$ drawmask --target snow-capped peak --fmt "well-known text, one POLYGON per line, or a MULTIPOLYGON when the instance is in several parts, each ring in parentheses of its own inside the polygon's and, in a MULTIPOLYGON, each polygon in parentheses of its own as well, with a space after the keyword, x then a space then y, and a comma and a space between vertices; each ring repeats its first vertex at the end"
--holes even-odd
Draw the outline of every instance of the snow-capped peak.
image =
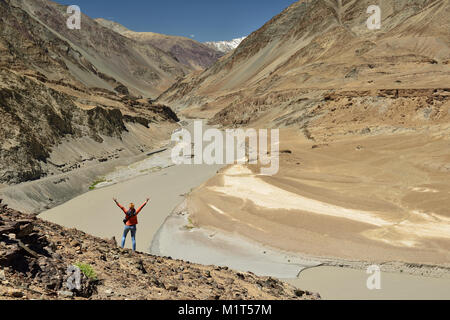
POLYGON ((227 53, 237 48, 240 44, 246 37, 241 37, 243 38, 237 38, 230 41, 225 41, 209 42, 205 42, 206 45, 221 52, 226 53, 227 53))

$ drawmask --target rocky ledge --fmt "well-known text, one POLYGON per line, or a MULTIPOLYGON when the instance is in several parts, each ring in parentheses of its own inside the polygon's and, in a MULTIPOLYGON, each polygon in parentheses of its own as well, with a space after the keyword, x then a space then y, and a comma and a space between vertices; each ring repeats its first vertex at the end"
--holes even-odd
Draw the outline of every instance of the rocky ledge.
POLYGON ((204 266, 182 261, 140 253, 136 253, 118 248, 114 239, 107 240, 94 237, 74 229, 68 229, 52 223, 44 221, 34 216, 21 213, 2 205, 0 199, 0 299, 90 299, 109 300, 132 299, 189 299, 293 299, 310 300, 321 299, 318 294, 300 290, 271 277, 259 277, 251 273, 239 273, 224 267, 204 266))

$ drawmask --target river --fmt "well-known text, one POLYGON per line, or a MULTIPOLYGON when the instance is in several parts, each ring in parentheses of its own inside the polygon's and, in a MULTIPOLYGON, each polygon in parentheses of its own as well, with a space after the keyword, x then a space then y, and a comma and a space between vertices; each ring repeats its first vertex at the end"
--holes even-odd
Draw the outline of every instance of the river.
MULTIPOLYGON (((95 189, 41 214, 40 218, 71 228, 76 228, 92 235, 109 239, 113 237, 120 241, 123 229, 123 214, 111 198, 116 197, 125 207, 132 201, 138 206, 148 197, 152 200, 139 216, 139 223, 137 237, 137 251, 149 252, 156 235, 165 241, 166 246, 158 246, 158 252, 163 247, 162 255, 170 255, 174 253, 173 257, 199 263, 224 265, 243 271, 251 271, 257 274, 275 276, 301 288, 318 292, 326 299, 450 299, 450 278, 439 279, 395 273, 381 273, 381 290, 367 290, 366 282, 369 275, 363 270, 333 267, 325 267, 309 268, 321 263, 316 261, 288 255, 248 242, 235 235, 220 235, 208 236, 208 232, 197 230, 186 233, 179 221, 170 227, 170 223, 165 223, 172 212, 185 199, 185 195, 215 175, 224 166, 218 165, 170 165, 170 148, 133 165, 117 169, 109 175, 113 182, 100 184, 95 189), (299 278, 295 276, 305 267, 299 278)), ((131 241, 129 237, 126 247, 131 248, 131 241)), ((192 132, 192 121, 187 128, 192 132)))

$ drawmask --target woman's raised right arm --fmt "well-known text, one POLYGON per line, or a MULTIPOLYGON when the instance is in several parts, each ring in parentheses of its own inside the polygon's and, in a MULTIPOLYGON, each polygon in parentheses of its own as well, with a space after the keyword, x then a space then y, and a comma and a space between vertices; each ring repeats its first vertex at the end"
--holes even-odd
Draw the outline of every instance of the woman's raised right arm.
POLYGON ((127 212, 125 208, 118 202, 116 198, 113 198, 114 201, 119 208, 126 214, 127 212))

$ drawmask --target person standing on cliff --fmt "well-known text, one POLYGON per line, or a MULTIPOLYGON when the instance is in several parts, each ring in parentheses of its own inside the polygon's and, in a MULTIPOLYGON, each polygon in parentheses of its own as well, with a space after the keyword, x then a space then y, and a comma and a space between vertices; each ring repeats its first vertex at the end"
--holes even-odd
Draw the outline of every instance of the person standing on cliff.
POLYGON ((137 218, 138 215, 147 204, 150 199, 148 198, 136 211, 134 203, 130 203, 128 210, 118 202, 116 198, 112 198, 116 204, 125 214, 125 218, 123 221, 125 225, 122 239, 121 248, 124 248, 127 236, 131 230, 132 243, 133 251, 136 252, 136 234, 138 221, 137 218))

